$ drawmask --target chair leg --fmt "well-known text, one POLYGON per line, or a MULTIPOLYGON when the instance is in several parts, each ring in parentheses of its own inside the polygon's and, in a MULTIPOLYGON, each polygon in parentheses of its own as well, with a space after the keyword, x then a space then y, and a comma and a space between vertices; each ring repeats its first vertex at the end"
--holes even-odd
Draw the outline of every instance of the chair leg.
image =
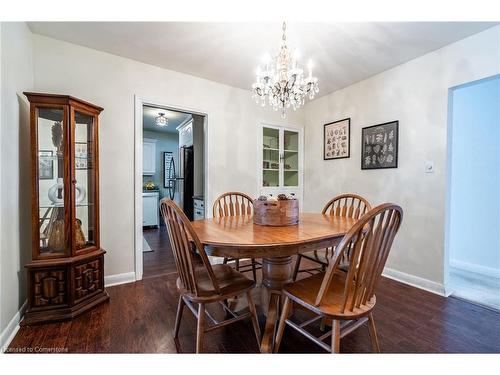
POLYGON ((324 317, 322 317, 320 323, 320 331, 324 332, 323 331, 325 330, 326 318, 324 317))
POLYGON ((289 314, 292 306, 292 302, 290 298, 286 297, 284 305, 279 323, 276 336, 273 353, 277 353, 279 350, 280 344, 283 336, 284 330, 286 324, 285 322, 288 317, 289 314))
POLYGON ((185 303, 181 295, 179 298, 177 311, 175 323, 174 332, 174 338, 177 338, 178 336, 179 329, 182 316, 185 304, 185 303))
POLYGON ((223 264, 227 264, 228 262, 228 258, 226 257, 224 257, 223 262, 223 264))
POLYGON ((296 281, 296 279, 299 269, 301 261, 302 256, 299 254, 298 254, 294 269, 292 277, 293 282, 294 281, 296 281))
POLYGON ((256 263, 255 259, 252 258, 251 261, 252 265, 252 269, 253 279, 255 281, 257 281, 256 267, 256 263))
POLYGON ((372 313, 371 312, 368 316, 368 324, 369 332, 371 340, 373 351, 377 353, 380 353, 380 349, 378 339, 375 323, 372 313))
POLYGON ((331 352, 334 353, 340 353, 340 321, 338 320, 332 320, 332 331, 331 348, 331 352))
POLYGON ((248 305, 251 315, 252 324, 253 324, 254 331, 257 341, 258 346, 260 347, 260 339, 261 341, 260 334, 260 329, 256 309, 251 292, 252 291, 248 291, 247 293, 247 297, 248 305))
POLYGON ((240 263, 239 259, 236 259, 235 262, 235 268, 238 272, 240 268, 240 266, 239 261, 240 263))
POLYGON ((196 353, 200 353, 202 352, 203 344, 203 339, 205 331, 205 304, 201 303, 199 303, 198 311, 197 324, 197 330, 196 349, 196 353))

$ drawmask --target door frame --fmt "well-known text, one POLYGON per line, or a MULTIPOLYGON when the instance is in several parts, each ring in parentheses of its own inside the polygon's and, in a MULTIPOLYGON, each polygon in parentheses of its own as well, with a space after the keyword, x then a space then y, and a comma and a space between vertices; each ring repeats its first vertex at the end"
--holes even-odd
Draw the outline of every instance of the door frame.
POLYGON ((448 88, 447 126, 446 153, 445 191, 445 219, 444 242, 443 282, 443 287, 445 296, 451 295, 453 291, 450 287, 449 282, 450 264, 451 250, 450 248, 451 236, 450 232, 451 228, 451 202, 452 176, 453 172, 452 167, 453 145, 453 95, 455 90, 464 88, 469 86, 473 86, 491 80, 500 78, 500 74, 493 75, 454 86, 448 88))
POLYGON ((201 109, 189 108, 181 105, 167 104, 160 100, 143 97, 136 94, 134 98, 135 111, 134 112, 134 262, 135 280, 141 280, 143 276, 142 225, 143 214, 142 213, 142 194, 143 190, 142 175, 143 131, 143 106, 145 105, 159 108, 169 110, 184 112, 196 115, 203 116, 204 120, 203 128, 204 138, 204 193, 205 199, 210 196, 209 169, 209 151, 210 147, 208 126, 209 112, 201 109))

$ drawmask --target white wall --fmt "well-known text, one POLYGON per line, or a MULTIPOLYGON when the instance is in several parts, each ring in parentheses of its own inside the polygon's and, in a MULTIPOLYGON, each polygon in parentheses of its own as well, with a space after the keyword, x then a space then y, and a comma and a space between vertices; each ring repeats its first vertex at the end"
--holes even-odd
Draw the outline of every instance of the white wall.
MULTIPOLYGON (((253 102, 250 92, 105 53, 34 34, 35 91, 70 94, 104 107, 100 120, 100 152, 101 244, 108 252, 105 261, 105 275, 111 275, 132 272, 134 268, 134 95, 168 105, 195 109, 208 114, 209 153, 207 162, 209 166, 209 191, 206 201, 209 208, 216 196, 226 191, 240 190, 253 195, 257 194, 256 158, 255 154, 259 121, 280 121, 279 114, 267 109, 262 109, 253 102)), ((288 121, 301 124, 300 114, 290 114, 288 121)))
POLYGON ((0 308, 0 348, 17 324, 15 316, 26 299, 26 272, 23 265, 31 260, 31 220, 30 201, 31 197, 30 170, 29 113, 29 104, 21 92, 33 89, 32 33, 24 23, 5 23, 1 24, 1 134, 0 140, 1 178, 0 197, 1 205, 0 249, 1 253, 0 308))
POLYGON ((318 212, 330 197, 345 192, 353 192, 363 195, 374 205, 389 201, 400 204, 404 211, 403 225, 396 239, 387 267, 426 283, 432 289, 442 292, 444 260, 445 191, 447 143, 447 100, 449 87, 500 73, 500 27, 498 26, 457 42, 392 69, 306 104, 305 155, 305 209, 318 212), (360 152, 361 128, 392 120, 399 120, 399 165, 398 169, 374 170, 360 170, 360 152), (322 161, 323 124, 347 117, 351 117, 351 157, 347 159, 322 161), (435 162, 435 172, 431 174, 423 173, 426 160, 435 162))
POLYGON ((500 109, 500 76, 454 89, 452 93, 451 152, 450 218, 450 265, 459 268, 492 276, 500 277, 500 109))

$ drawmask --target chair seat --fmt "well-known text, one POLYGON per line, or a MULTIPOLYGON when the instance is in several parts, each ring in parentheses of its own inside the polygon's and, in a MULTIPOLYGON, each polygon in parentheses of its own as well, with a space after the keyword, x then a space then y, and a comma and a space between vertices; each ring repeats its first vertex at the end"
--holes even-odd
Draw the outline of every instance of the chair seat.
MULTIPOLYGON (((357 318, 369 314, 376 302, 375 295, 364 307, 356 308, 352 311, 341 312, 345 285, 345 273, 335 273, 329 289, 321 305, 315 307, 315 301, 325 274, 323 271, 312 276, 287 285, 284 289, 284 293, 294 301, 319 314, 342 320, 348 320, 357 318)), ((352 296, 348 300, 348 305, 352 300, 352 296)))
MULTIPOLYGON (((300 254, 304 257, 308 259, 328 267, 333 251, 333 249, 321 249, 304 253, 300 254)), ((349 262, 345 259, 341 259, 339 266, 338 264, 338 269, 347 272, 349 266, 349 262)))
POLYGON ((177 279, 177 288, 192 300, 196 302, 201 301, 220 300, 233 295, 239 294, 254 287, 255 282, 249 279, 239 272, 235 270, 230 266, 226 264, 216 264, 211 266, 219 284, 220 294, 217 293, 214 289, 208 273, 204 267, 195 270, 195 275, 198 287, 198 297, 192 295, 184 290, 180 278, 177 279))
POLYGON ((302 256, 309 259, 322 264, 327 265, 329 264, 329 257, 331 256, 331 252, 326 249, 321 249, 319 250, 311 251, 304 253, 302 253, 302 256))

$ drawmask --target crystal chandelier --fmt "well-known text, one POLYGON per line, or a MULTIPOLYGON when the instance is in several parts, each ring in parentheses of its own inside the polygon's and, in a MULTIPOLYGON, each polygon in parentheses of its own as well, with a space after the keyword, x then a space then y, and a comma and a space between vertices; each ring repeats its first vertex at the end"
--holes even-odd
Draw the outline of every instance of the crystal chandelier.
POLYGON ((281 109, 282 113, 282 119, 286 117, 285 110, 291 106, 295 110, 304 104, 307 95, 311 101, 314 98, 315 94, 319 92, 318 79, 312 76, 312 61, 308 62, 308 76, 304 78, 303 69, 298 66, 296 57, 291 54, 287 46, 286 33, 286 25, 283 21, 282 31, 283 31, 279 54, 272 60, 268 57, 263 66, 258 65, 257 72, 257 80, 252 86, 253 98, 264 107, 266 104, 266 98, 270 106, 276 111, 281 109))
POLYGON ((162 126, 160 127, 168 126, 168 118, 166 118, 164 113, 159 113, 159 116, 155 117, 155 122, 157 126, 162 126))

